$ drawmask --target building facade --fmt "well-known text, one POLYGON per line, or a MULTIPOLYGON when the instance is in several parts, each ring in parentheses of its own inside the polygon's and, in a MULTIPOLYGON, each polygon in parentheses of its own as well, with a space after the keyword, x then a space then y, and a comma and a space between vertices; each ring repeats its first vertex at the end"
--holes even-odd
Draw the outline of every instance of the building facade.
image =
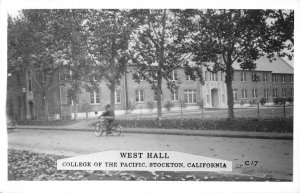
MULTIPOLYGON (((243 70, 239 68, 239 64, 234 64, 233 87, 234 102, 237 106, 251 103, 255 100, 258 101, 262 98, 266 98, 267 102, 272 102, 275 97, 293 97, 293 88, 294 75, 293 68, 283 60, 279 58, 272 62, 263 57, 257 61, 257 66, 255 70, 243 70)), ((221 72, 213 73, 203 69, 204 84, 201 84, 200 79, 192 80, 189 76, 185 74, 183 67, 173 71, 170 81, 180 81, 178 89, 172 92, 167 87, 166 81, 163 79, 162 90, 162 103, 163 111, 167 109, 167 105, 172 103, 172 109, 180 109, 181 107, 198 109, 201 104, 206 108, 227 108, 227 93, 225 81, 225 73, 221 72)), ((7 103, 7 115, 16 119, 42 119, 45 106, 45 97, 41 91, 41 83, 46 82, 42 72, 34 72, 29 68, 25 70, 12 73, 8 76, 7 103)), ((133 78, 134 69, 132 66, 127 73, 116 87, 115 92, 115 109, 116 113, 125 113, 129 108, 132 113, 144 113, 156 111, 156 93, 146 81, 142 80, 138 84, 133 78)), ((60 74, 56 74, 51 83, 50 89, 47 95, 47 100, 50 116, 56 118, 71 119, 74 115, 74 102, 70 96, 68 85, 63 85, 59 84, 59 80, 60 74)), ((78 117, 95 116, 95 112, 103 111, 105 106, 110 103, 110 91, 105 82, 100 84, 99 89, 92 91, 82 87, 77 106, 78 117)))

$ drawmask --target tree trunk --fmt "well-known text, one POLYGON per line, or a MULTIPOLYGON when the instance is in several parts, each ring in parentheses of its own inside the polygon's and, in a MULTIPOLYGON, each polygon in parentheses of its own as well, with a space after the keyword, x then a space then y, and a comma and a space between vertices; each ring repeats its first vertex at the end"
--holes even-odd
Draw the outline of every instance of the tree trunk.
POLYGON ((233 96, 232 83, 232 79, 233 71, 231 65, 232 64, 228 65, 226 63, 226 74, 225 81, 227 88, 227 98, 228 114, 228 119, 230 120, 234 120, 234 109, 233 96))
POLYGON ((111 108, 114 109, 115 105, 115 96, 114 98, 115 90, 115 85, 113 84, 112 86, 111 84, 110 93, 111 91, 110 96, 111 108))
POLYGON ((45 106, 44 110, 45 112, 44 111, 45 119, 48 120, 49 120, 49 109, 47 95, 46 93, 44 96, 44 102, 45 106))
POLYGON ((156 89, 157 93, 157 116, 160 117, 162 116, 162 110, 161 95, 162 94, 161 87, 161 80, 158 80, 157 91, 156 89))

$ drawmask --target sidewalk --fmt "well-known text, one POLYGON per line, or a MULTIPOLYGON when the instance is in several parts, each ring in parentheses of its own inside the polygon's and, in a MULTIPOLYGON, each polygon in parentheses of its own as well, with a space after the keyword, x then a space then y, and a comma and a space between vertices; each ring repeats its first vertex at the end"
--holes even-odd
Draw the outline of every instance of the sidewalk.
MULTIPOLYGON (((278 139, 293 140, 293 133, 286 133, 264 132, 254 132, 234 131, 230 131, 208 130, 191 130, 171 129, 167 129, 147 128, 123 128, 121 133, 127 133, 150 134, 173 135, 201 136, 216 137, 226 137, 243 138, 266 139, 278 139)), ((88 131, 90 132, 95 130, 92 126, 88 126, 78 125, 74 124, 74 126, 71 125, 67 126, 18 126, 18 129, 25 129, 48 130, 54 130, 75 131, 88 131)))

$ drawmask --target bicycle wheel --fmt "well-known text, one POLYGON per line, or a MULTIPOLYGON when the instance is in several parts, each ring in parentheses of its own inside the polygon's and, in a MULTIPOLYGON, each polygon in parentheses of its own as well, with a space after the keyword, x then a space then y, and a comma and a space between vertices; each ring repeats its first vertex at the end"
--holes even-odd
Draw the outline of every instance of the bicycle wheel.
POLYGON ((117 136, 118 136, 122 133, 121 132, 122 129, 120 125, 117 124, 113 126, 112 129, 112 135, 117 136))
POLYGON ((95 128, 94 132, 97 137, 102 136, 102 135, 104 131, 102 125, 98 123, 95 127, 95 128))

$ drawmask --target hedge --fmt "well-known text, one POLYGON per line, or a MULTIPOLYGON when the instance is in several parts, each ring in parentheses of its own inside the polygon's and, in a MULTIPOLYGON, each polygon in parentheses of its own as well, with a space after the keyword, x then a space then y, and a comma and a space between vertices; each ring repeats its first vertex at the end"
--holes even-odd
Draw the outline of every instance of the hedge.
MULTIPOLYGON (((293 132, 293 118, 282 119, 278 118, 261 119, 253 118, 238 118, 232 121, 225 119, 208 120, 194 119, 162 119, 160 128, 167 129, 177 129, 200 130, 214 130, 235 131, 241 131, 264 132, 293 132)), ((159 128, 156 119, 136 119, 132 120, 116 120, 122 127, 137 128, 159 128)))

